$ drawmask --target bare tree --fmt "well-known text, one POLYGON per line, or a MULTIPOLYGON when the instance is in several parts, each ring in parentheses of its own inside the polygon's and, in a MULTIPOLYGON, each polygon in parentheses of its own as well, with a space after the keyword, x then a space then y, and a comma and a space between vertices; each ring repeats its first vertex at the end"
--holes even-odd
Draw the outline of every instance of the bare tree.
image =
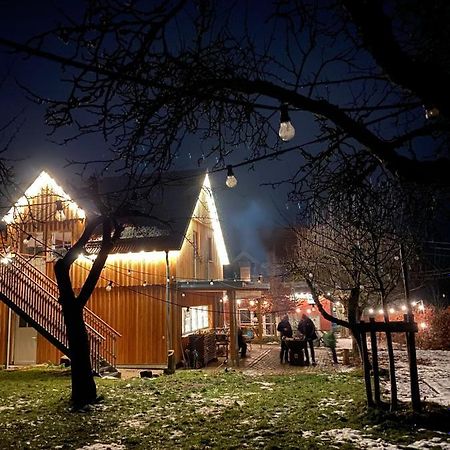
MULTIPOLYGON (((367 172, 368 166, 357 162, 359 157, 351 157, 338 168, 334 162, 321 167, 321 173, 316 172, 310 188, 311 194, 307 198, 307 213, 303 226, 294 229, 298 239, 292 257, 286 260, 287 272, 307 283, 318 309, 325 318, 350 330, 359 346, 358 323, 365 308, 371 307, 377 311, 381 308, 384 321, 389 322, 388 303, 399 296, 403 297, 402 262, 409 264, 414 260, 426 231, 426 223, 433 201, 424 193, 412 193, 397 183, 396 179, 378 170, 367 172), (327 312, 321 303, 324 298, 343 305, 345 313, 344 317, 337 317, 327 312), (356 173, 366 173, 366 178, 347 176, 356 173), (403 262, 400 257, 401 246, 403 262), (353 165, 359 164, 359 169, 353 165)), ((391 390, 391 402, 394 408, 397 404, 394 359, 391 334, 387 332, 386 337, 389 359, 391 390)))
MULTIPOLYGON (((278 110, 283 106, 283 121, 288 120, 285 108, 289 106, 298 134, 317 137, 292 146, 304 156, 314 156, 318 162, 349 146, 371 154, 394 174, 417 183, 448 185, 448 103, 446 95, 449 78, 447 27, 432 26, 450 16, 449 6, 444 2, 397 1, 388 2, 343 0, 274 2, 256 14, 251 5, 205 0, 160 2, 96 0, 89 3, 82 20, 78 23, 68 16, 62 25, 22 45, 2 38, 0 44, 55 61, 64 67, 69 88, 65 98, 48 101, 47 122, 54 130, 75 124, 78 134, 101 133, 110 143, 114 154, 104 162, 134 173, 144 164, 165 170, 181 151, 181 144, 188 134, 197 133, 205 141, 201 158, 213 155, 222 166, 237 147, 248 161, 276 155, 285 150, 278 138, 278 110), (61 48, 54 43, 55 35, 60 39, 61 48), (310 120, 305 112, 311 113, 314 121, 310 120)), ((300 158, 298 173, 291 179, 299 184, 306 174, 300 158)))

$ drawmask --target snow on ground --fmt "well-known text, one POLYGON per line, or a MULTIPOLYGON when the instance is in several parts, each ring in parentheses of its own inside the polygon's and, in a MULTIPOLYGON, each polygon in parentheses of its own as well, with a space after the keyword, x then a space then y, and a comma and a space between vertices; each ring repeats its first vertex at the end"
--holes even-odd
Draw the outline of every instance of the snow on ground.
MULTIPOLYGON (((450 406, 450 351, 436 350, 417 350, 417 357, 420 391, 421 399, 434 402, 446 406, 450 406)), ((401 350, 395 349, 396 376, 399 400, 410 401, 410 388, 408 359, 406 350, 401 350)), ((388 368, 387 357, 387 351, 381 350, 379 355, 380 357, 380 365, 385 368, 388 368)), ((383 384, 388 394, 390 387, 388 379, 383 384)))
POLYGON ((372 450, 376 449, 383 450, 388 450, 413 449, 415 450, 430 449, 450 450, 450 444, 446 442, 445 436, 441 437, 435 437, 430 440, 422 440, 416 441, 406 446, 404 445, 398 446, 385 441, 381 438, 375 439, 366 435, 361 431, 349 428, 342 428, 340 429, 327 430, 319 434, 323 441, 330 441, 329 448, 341 448, 342 445, 351 443, 359 449, 368 449, 372 450))

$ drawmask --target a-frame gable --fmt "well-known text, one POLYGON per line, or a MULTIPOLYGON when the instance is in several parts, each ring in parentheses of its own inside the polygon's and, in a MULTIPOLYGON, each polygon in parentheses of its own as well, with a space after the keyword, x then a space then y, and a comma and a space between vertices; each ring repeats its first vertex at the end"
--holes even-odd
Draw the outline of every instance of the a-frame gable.
POLYGON ((210 181, 208 174, 206 174, 194 209, 192 213, 192 221, 195 217, 195 212, 206 208, 208 211, 214 236, 214 242, 221 265, 228 265, 229 261, 218 213, 215 203, 210 181), (202 193, 206 201, 206 205, 202 205, 202 193))
POLYGON ((63 208, 68 208, 73 218, 81 219, 85 219, 85 212, 78 205, 50 175, 46 172, 42 171, 32 184, 28 187, 24 193, 10 209, 2 219, 5 223, 10 224, 16 221, 18 217, 20 218, 24 208, 31 206, 34 198, 43 194, 44 190, 53 195, 63 202, 63 208))

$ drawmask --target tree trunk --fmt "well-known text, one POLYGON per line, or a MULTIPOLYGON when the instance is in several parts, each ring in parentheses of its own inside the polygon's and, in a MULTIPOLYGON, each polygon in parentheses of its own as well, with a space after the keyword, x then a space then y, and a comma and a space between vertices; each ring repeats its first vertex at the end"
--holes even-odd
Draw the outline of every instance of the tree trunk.
POLYGON ((94 380, 90 358, 90 354, 89 339, 83 317, 83 307, 80 307, 75 297, 68 299, 62 299, 62 306, 69 346, 71 363, 72 401, 74 409, 80 409, 87 405, 95 402, 97 398, 96 386, 94 380))

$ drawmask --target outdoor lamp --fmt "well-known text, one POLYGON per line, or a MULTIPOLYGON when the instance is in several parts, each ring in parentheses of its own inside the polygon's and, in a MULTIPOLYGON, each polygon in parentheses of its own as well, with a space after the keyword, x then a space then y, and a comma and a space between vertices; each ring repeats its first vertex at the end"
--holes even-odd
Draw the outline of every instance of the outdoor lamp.
POLYGON ((61 200, 56 200, 56 208, 55 219, 58 221, 64 221, 66 218, 63 208, 61 200))
POLYGON ((283 104, 280 108, 280 120, 279 137, 284 141, 289 141, 294 138, 295 134, 295 129, 292 124, 288 112, 288 108, 287 104, 283 104))
POLYGON ((226 186, 230 188, 234 188, 237 184, 237 180, 233 172, 232 164, 227 166, 227 171, 226 186))

